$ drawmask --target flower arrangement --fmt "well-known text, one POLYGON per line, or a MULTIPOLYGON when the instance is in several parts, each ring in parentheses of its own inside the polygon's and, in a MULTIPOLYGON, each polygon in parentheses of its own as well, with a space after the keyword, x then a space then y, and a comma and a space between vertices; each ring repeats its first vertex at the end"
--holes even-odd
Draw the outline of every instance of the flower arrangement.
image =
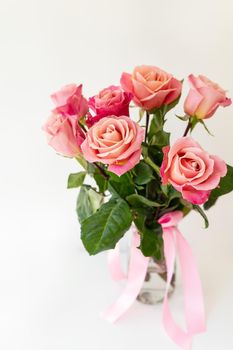
MULTIPOLYGON (((116 248, 118 242, 134 223, 138 233, 136 248, 144 258, 153 258, 159 261, 166 259, 167 266, 169 258, 164 236, 167 220, 173 221, 177 215, 185 216, 192 210, 197 211, 204 219, 207 228, 208 221, 205 211, 214 205, 219 197, 233 190, 233 168, 217 156, 209 154, 199 143, 190 136, 196 125, 203 125, 207 131, 206 120, 214 115, 220 106, 225 107, 230 105, 231 101, 221 87, 202 75, 196 76, 191 74, 188 78, 190 89, 184 103, 184 116, 176 116, 183 123, 187 124, 183 135, 170 145, 170 133, 164 128, 167 118, 167 113, 178 104, 182 91, 182 82, 170 74, 154 66, 137 66, 132 73, 122 73, 119 86, 112 85, 87 100, 82 93, 82 85, 67 85, 51 96, 55 106, 47 122, 43 128, 47 135, 49 144, 61 155, 75 159, 83 166, 83 171, 70 175, 68 179, 68 188, 80 188, 77 203, 77 212, 81 227, 81 238, 84 246, 90 255, 116 248), (129 112, 131 102, 139 109, 139 118, 137 122, 132 119, 129 112), (95 180, 96 186, 85 184, 87 174, 95 180)), ((182 346, 188 342, 187 337, 181 341, 177 341, 177 335, 175 341, 182 346)))

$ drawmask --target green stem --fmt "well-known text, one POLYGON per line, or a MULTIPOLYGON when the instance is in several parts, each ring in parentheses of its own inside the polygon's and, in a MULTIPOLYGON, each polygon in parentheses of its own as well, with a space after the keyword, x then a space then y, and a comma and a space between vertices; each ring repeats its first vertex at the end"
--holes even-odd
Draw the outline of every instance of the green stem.
POLYGON ((80 155, 75 158, 82 167, 86 170, 87 170, 87 161, 81 156, 83 155, 80 155))
POLYGON ((160 177, 160 170, 159 166, 158 166, 154 163, 150 157, 146 157, 144 160, 147 164, 151 166, 160 177))

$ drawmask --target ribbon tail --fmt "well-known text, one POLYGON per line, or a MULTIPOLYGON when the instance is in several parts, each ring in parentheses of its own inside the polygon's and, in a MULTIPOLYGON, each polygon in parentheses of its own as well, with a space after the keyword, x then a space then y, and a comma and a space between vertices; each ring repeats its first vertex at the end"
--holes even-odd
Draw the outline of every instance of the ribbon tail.
POLYGON ((119 281, 125 279, 127 277, 122 268, 120 258, 120 247, 118 242, 114 249, 109 251, 108 254, 108 267, 111 278, 115 281, 119 281))
POLYGON ((163 229, 164 249, 167 267, 167 285, 163 307, 163 321, 165 329, 172 340, 183 349, 187 350, 191 347, 193 336, 198 333, 205 331, 205 326, 204 305, 200 280, 190 246, 181 234, 178 229, 173 227, 163 229), (168 292, 174 270, 176 248, 178 254, 181 266, 182 281, 184 290, 185 317, 187 326, 187 330, 183 330, 175 321, 171 313, 168 301, 168 292))
POLYGON ((177 228, 175 228, 177 240, 176 239, 177 249, 178 253, 180 262, 182 279, 184 291, 184 301, 186 320, 188 329, 191 334, 196 334, 204 332, 206 329, 205 311, 203 294, 201 282, 193 254, 191 249, 188 243, 177 228))
POLYGON ((188 350, 191 345, 191 337, 176 324, 171 313, 168 300, 168 294, 170 285, 174 271, 176 252, 175 237, 174 233, 173 228, 163 228, 164 252, 166 261, 167 269, 167 282, 163 305, 163 321, 164 327, 167 333, 172 340, 183 349, 188 350))
POLYGON ((127 283, 122 293, 117 300, 104 311, 101 315, 102 317, 110 322, 115 322, 129 309, 136 299, 140 291, 142 285, 145 279, 146 274, 149 260, 149 258, 143 256, 143 255, 138 247, 140 243, 140 237, 137 232, 134 232, 132 242, 130 259, 128 275, 127 283))

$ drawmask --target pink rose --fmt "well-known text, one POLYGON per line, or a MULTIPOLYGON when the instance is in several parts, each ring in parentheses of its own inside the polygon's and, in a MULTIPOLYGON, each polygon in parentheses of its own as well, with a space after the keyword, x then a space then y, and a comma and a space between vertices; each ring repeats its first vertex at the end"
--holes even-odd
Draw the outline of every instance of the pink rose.
POLYGON ((171 74, 167 73, 156 67, 152 66, 137 66, 133 71, 132 75, 127 73, 123 73, 121 77, 121 84, 124 90, 133 94, 133 100, 137 106, 141 107, 146 110, 151 110, 155 108, 159 108, 164 105, 167 105, 171 103, 179 97, 181 93, 182 85, 180 81, 174 78, 171 74))
POLYGON ((210 155, 204 150, 203 150, 199 144, 190 137, 184 137, 177 140, 171 148, 167 146, 163 148, 164 157, 161 169, 161 176, 164 185, 168 183, 172 184, 175 189, 181 192, 184 199, 194 204, 201 204, 207 201, 211 191, 218 186, 221 177, 226 176, 227 168, 225 162, 216 156, 210 155))
POLYGON ((91 114, 88 115, 87 124, 89 127, 91 126, 103 117, 112 115, 119 116, 124 115, 129 117, 129 104, 132 98, 133 97, 131 93, 125 92, 118 86, 110 86, 100 91, 98 95, 94 96, 89 99, 89 107, 95 114, 94 118, 91 114))
POLYGON ((55 105, 55 107, 54 112, 57 113, 65 115, 73 116, 74 115, 78 117, 78 119, 79 119, 83 117, 87 114, 88 110, 88 105, 87 100, 83 97, 82 92, 82 84, 78 86, 74 84, 70 84, 65 86, 61 89, 61 90, 51 95, 51 98, 55 105))
POLYGON ((144 129, 136 123, 126 116, 112 116, 108 117, 104 117, 96 123, 88 130, 86 138, 81 147, 84 157, 90 162, 99 162, 109 165, 108 170, 120 176, 132 168, 140 161, 141 151, 141 144, 144 138, 144 129))
POLYGON ((210 118, 215 112, 220 105, 224 107, 228 106, 232 103, 231 99, 226 97, 226 91, 203 75, 196 77, 192 74, 188 77, 191 88, 186 99, 184 103, 184 107, 185 113, 191 116, 195 116, 199 119, 203 119, 210 118))
POLYGON ((43 127, 43 129, 47 135, 49 145, 53 147, 55 151, 65 156, 70 157, 74 157, 80 154, 80 146, 84 139, 84 135, 81 129, 78 125, 77 117, 66 117, 60 114, 52 113, 47 122, 43 127))

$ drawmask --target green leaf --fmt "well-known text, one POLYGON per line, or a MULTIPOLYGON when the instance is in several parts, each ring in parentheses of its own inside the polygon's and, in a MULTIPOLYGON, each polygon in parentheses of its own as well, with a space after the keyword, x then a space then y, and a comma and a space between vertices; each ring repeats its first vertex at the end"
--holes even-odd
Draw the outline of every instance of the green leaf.
POLYGON ((109 177, 111 181, 120 182, 126 177, 124 176, 125 174, 121 176, 119 176, 114 173, 107 170, 106 172, 109 177))
POLYGON ((151 137, 149 144, 158 146, 162 148, 164 146, 168 145, 170 141, 170 133, 168 133, 163 130, 161 130, 151 137))
POLYGON ((140 191, 144 190, 144 186, 135 184, 135 186, 136 190, 140 191))
POLYGON ((154 178, 153 173, 153 172, 150 166, 145 163, 144 161, 140 161, 140 163, 139 163, 135 166, 134 171, 136 175, 134 178, 134 182, 139 185, 143 185, 148 183, 149 182, 154 178))
POLYGON ((188 121, 190 118, 190 116, 186 114, 184 116, 180 116, 176 115, 177 118, 183 121, 188 121))
POLYGON ((165 204, 158 203, 154 201, 152 201, 148 199, 143 196, 137 194, 133 194, 131 195, 126 197, 126 199, 134 209, 135 208, 145 205, 149 207, 163 207, 164 205, 165 204))
MULTIPOLYGON (((150 112, 150 114, 158 113, 158 112, 162 113, 163 116, 165 116, 165 114, 176 106, 179 102, 181 95, 181 93, 176 100, 175 100, 171 103, 167 105, 163 105, 161 108, 157 109, 152 109, 150 112)), ((180 82, 183 83, 183 80, 180 82)))
POLYGON ((89 186, 83 185, 80 190, 77 200, 76 206, 76 210, 79 220, 80 223, 88 217, 95 213, 99 208, 103 201, 103 195, 102 195, 98 193, 93 189, 89 186))
POLYGON ((132 220, 132 216, 129 207, 125 201, 119 198, 117 199, 113 199, 106 203, 102 205, 98 211, 94 214, 82 222, 81 229, 81 238, 84 245, 89 254, 93 255, 105 250, 112 249, 114 248, 117 242, 121 239, 124 234, 129 228, 131 224, 132 220))
POLYGON ((161 148, 161 147, 154 145, 149 145, 148 150, 148 157, 150 157, 153 162, 158 166, 159 170, 158 174, 160 174, 160 169, 164 156, 163 152, 161 148))
POLYGON ((216 202, 218 198, 219 197, 233 191, 233 167, 229 165, 227 165, 227 173, 225 177, 221 178, 219 185, 216 189, 212 190, 212 191, 208 200, 204 205, 204 209, 206 210, 212 207, 216 202))
MULTIPOLYGON (((176 106, 179 102, 181 95, 181 93, 176 100, 175 100, 171 103, 167 105, 164 105, 163 108, 163 114, 165 117, 165 114, 176 106)), ((183 83, 183 80, 180 82, 183 83)))
POLYGON ((209 227, 209 223, 208 219, 206 215, 201 207, 197 205, 193 205, 193 209, 199 212, 199 214, 203 217, 205 224, 205 228, 208 228, 209 227))
POLYGON ((87 165, 87 170, 88 174, 89 174, 94 178, 99 189, 99 192, 104 193, 107 189, 108 185, 108 181, 106 177, 105 177, 101 174, 99 169, 94 164, 90 163, 89 163, 87 165))
POLYGON ((87 162, 84 158, 82 154, 79 155, 75 157, 75 158, 82 167, 86 170, 87 170, 88 163, 87 162))
POLYGON ((97 185, 98 185, 99 189, 100 192, 103 193, 107 190, 108 186, 108 180, 103 177, 100 173, 97 172, 93 175, 97 185))
POLYGON ((193 208, 193 204, 181 197, 180 200, 181 204, 185 207, 189 208, 191 211, 193 208))
POLYGON ((74 173, 69 175, 68 179, 67 188, 75 188, 79 187, 83 184, 86 174, 86 172, 81 172, 77 173, 74 173))
POLYGON ((140 248, 144 256, 149 257, 156 257, 157 261, 161 259, 162 251, 162 247, 163 243, 162 238, 162 229, 160 224, 154 219, 152 224, 149 228, 146 223, 146 219, 147 219, 144 215, 138 214, 137 213, 137 217, 133 220, 136 226, 140 233, 140 248))
POLYGON ((168 201, 168 205, 173 199, 177 198, 181 198, 181 193, 174 188, 173 186, 169 185, 168 188, 167 193, 168 201))
POLYGON ((131 176, 130 173, 126 173, 122 175, 119 177, 116 175, 110 172, 107 173, 111 176, 110 177, 109 182, 108 189, 111 193, 120 197, 124 199, 129 195, 135 193, 135 186, 134 184, 131 176))
POLYGON ((169 144, 170 134, 171 133, 168 133, 163 130, 164 122, 164 117, 162 112, 159 108, 159 110, 157 110, 153 116, 150 126, 150 129, 148 135, 149 144, 151 145, 155 145, 157 146, 162 147, 169 144))
POLYGON ((148 136, 149 140, 157 133, 163 129, 164 120, 163 115, 160 110, 156 110, 158 111, 153 115, 152 121, 151 119, 150 130, 148 136))
POLYGON ((161 189, 162 191, 165 196, 168 196, 169 192, 169 186, 170 188, 169 184, 165 185, 161 185, 161 189))
POLYGON ((199 120, 199 121, 204 127, 207 132, 210 136, 214 136, 210 131, 207 126, 203 120, 199 120))
POLYGON ((97 170, 96 166, 92 163, 87 163, 87 170, 88 174, 93 175, 97 170))

